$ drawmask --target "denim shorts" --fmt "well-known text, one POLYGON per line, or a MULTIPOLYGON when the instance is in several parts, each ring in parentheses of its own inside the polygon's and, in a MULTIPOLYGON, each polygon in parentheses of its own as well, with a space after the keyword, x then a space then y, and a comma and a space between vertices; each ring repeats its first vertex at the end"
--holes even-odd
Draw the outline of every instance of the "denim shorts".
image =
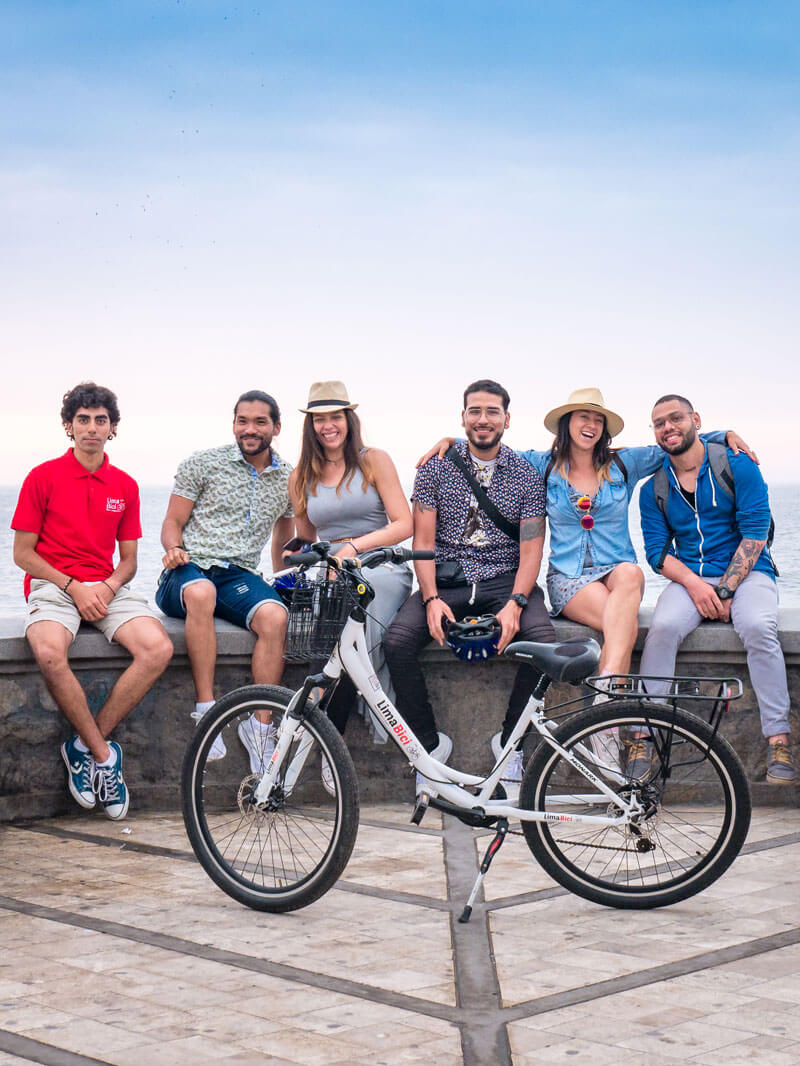
POLYGON ((264 603, 276 603, 284 606, 277 592, 258 575, 234 565, 228 567, 214 566, 204 570, 190 562, 171 570, 164 570, 160 576, 155 598, 158 606, 169 617, 185 619, 186 613, 183 598, 183 589, 188 585, 200 581, 209 581, 216 587, 215 615, 242 628, 250 628, 250 623, 257 609, 264 603))

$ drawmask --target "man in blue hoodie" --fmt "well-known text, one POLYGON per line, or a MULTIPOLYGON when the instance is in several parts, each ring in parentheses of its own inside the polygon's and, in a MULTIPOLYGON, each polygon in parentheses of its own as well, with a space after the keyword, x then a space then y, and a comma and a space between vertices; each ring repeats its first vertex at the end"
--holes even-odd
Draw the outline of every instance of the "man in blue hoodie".
POLYGON ((758 701, 763 733, 768 741, 767 781, 777 784, 792 783, 796 778, 788 747, 790 703, 784 659, 778 639, 776 573, 766 544, 771 520, 767 487, 757 466, 747 455, 727 449, 726 473, 734 484, 725 486, 718 460, 710 461, 708 447, 699 439, 700 418, 686 398, 668 394, 657 401, 651 417, 656 441, 666 453, 662 469, 642 487, 640 500, 641 520, 648 563, 671 582, 659 597, 642 655, 641 674, 672 676, 679 644, 704 619, 732 622, 745 648, 751 681, 758 701))

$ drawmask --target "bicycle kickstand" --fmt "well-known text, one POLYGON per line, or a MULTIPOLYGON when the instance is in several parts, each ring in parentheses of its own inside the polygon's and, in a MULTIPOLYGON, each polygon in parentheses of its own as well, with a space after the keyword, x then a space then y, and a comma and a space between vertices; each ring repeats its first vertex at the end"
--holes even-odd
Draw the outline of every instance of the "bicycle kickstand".
POLYGON ((506 818, 500 817, 496 824, 496 833, 488 847, 480 866, 478 874, 463 911, 458 920, 462 924, 467 923, 470 919, 472 912, 472 906, 486 874, 495 856, 504 842, 509 828, 509 824, 506 818))

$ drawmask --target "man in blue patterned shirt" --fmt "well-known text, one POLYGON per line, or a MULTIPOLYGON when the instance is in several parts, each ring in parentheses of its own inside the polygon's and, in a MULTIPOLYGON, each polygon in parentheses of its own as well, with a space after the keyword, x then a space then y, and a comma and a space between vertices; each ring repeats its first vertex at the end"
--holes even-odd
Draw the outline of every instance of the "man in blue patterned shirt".
MULTIPOLYGON (((186 641, 197 698, 192 716, 197 722, 214 704, 213 688, 216 657, 215 615, 251 631, 257 636, 252 658, 252 675, 255 683, 278 684, 282 677, 287 611, 276 592, 259 574, 261 552, 272 534, 272 570, 282 568, 281 548, 293 532, 294 523, 288 497, 288 480, 291 469, 270 446, 280 431, 280 411, 273 397, 254 389, 240 396, 234 408, 234 443, 199 452, 180 463, 161 534, 164 568, 156 595, 157 605, 169 616, 186 619, 186 641)), ((274 732, 269 726, 269 714, 261 712, 238 726, 239 736, 250 755, 252 772, 258 772, 274 748, 274 732)), ((223 758, 226 749, 220 736, 212 746, 210 758, 223 758)))
MULTIPOLYGON (((462 420, 468 442, 455 445, 492 503, 509 522, 519 526, 519 542, 494 523, 478 503, 464 474, 447 458, 434 458, 417 471, 414 490, 414 549, 434 549, 436 560, 415 563, 420 589, 408 599, 384 637, 384 648, 396 694, 396 704, 427 751, 445 762, 453 745, 449 738, 438 732, 418 656, 430 638, 444 644, 443 619, 460 620, 467 616, 494 613, 502 625, 500 652, 513 638, 550 642, 556 639, 537 580, 541 564, 545 529, 545 493, 542 478, 528 463, 500 441, 509 423, 509 394, 499 383, 485 379, 473 383, 465 390, 462 420), (437 563, 461 564, 462 576, 454 587, 442 587, 437 580, 437 563)), ((520 666, 511 693, 501 733, 492 739, 495 756, 505 743, 529 697, 536 677, 529 665, 520 666)), ((519 751, 507 763, 507 782, 513 786, 521 779, 522 757, 519 751)))

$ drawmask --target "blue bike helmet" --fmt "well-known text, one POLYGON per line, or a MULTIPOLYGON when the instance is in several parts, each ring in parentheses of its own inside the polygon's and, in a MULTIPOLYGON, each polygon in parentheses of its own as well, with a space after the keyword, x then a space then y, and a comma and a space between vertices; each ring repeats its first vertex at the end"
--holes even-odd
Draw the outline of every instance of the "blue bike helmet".
POLYGON ((289 570, 281 573, 276 576, 273 581, 273 586, 278 594, 282 602, 287 606, 291 604, 295 588, 306 586, 306 581, 303 575, 294 570, 289 570))
POLYGON ((502 631, 502 626, 494 615, 489 614, 476 617, 467 617, 458 623, 443 619, 446 640, 456 656, 463 661, 471 662, 487 660, 497 654, 498 645, 502 631))

